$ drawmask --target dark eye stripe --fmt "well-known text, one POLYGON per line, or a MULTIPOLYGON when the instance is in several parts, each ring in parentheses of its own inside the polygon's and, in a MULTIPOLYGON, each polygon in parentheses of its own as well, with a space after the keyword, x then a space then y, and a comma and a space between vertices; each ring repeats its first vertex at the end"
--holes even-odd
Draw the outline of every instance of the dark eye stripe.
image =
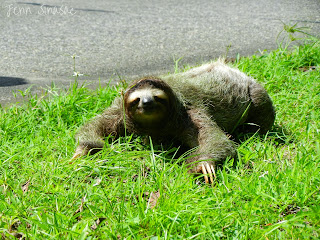
POLYGON ((130 109, 131 108, 138 104, 140 100, 140 98, 136 98, 135 100, 130 102, 129 105, 130 109))
POLYGON ((154 96, 155 101, 160 102, 160 103, 165 105, 166 104, 168 103, 167 100, 156 96, 154 96))

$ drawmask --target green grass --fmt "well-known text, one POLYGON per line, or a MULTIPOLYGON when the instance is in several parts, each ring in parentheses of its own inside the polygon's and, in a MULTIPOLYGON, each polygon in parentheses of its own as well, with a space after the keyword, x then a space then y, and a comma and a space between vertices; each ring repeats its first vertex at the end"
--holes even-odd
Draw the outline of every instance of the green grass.
POLYGON ((22 106, 16 105, 0 110, 0 231, 4 240, 24 236, 28 239, 316 239, 320 238, 320 69, 320 40, 311 40, 291 51, 282 48, 257 56, 237 59, 235 65, 263 83, 272 97, 277 110, 276 125, 267 136, 246 136, 239 145, 239 161, 234 168, 229 161, 217 172, 218 180, 214 186, 206 185, 189 176, 182 164, 183 159, 174 159, 174 150, 166 151, 153 150, 152 146, 147 146, 139 139, 123 138, 111 144, 107 144, 102 152, 94 156, 71 160, 75 145, 74 135, 79 126, 111 104, 112 100, 120 91, 118 87, 102 88, 93 91, 75 84, 66 93, 53 87, 48 90, 44 98, 33 96, 22 106), (302 71, 310 66, 316 66, 316 70, 302 71))

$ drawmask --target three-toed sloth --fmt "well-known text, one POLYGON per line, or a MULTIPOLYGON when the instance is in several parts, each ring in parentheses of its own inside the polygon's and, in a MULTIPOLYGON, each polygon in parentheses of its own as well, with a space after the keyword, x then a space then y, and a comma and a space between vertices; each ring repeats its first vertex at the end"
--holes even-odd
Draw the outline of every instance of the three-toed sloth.
POLYGON ((116 98, 110 107, 82 127, 76 136, 78 146, 73 157, 74 158, 102 149, 104 145, 104 139, 110 135, 116 138, 128 134, 136 134, 151 137, 154 143, 178 142, 190 149, 195 150, 185 159, 191 173, 203 173, 206 182, 213 182, 217 164, 228 158, 236 158, 235 144, 228 138, 227 134, 232 132, 238 125, 249 124, 259 126, 259 133, 266 133, 274 123, 275 113, 271 99, 264 88, 253 79, 236 69, 230 67, 220 60, 181 73, 169 75, 160 78, 152 77, 147 77, 136 81, 127 89, 123 95, 116 98))

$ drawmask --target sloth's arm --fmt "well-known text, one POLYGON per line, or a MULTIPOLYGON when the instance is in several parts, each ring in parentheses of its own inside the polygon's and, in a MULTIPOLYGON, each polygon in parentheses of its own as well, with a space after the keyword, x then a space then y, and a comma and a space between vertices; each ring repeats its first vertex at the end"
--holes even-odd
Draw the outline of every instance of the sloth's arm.
POLYGON ((223 162, 226 158, 230 157, 232 158, 236 157, 236 150, 234 144, 226 135, 221 129, 203 110, 193 109, 188 111, 190 118, 190 126, 186 128, 183 134, 182 138, 184 143, 191 148, 196 148, 195 152, 193 152, 191 157, 187 161, 190 165, 190 171, 194 173, 203 173, 205 178, 206 182, 209 182, 208 175, 212 183, 215 176, 215 171, 217 163, 223 162))
POLYGON ((102 149, 104 145, 104 138, 110 136, 115 137, 119 137, 123 129, 123 114, 120 107, 114 105, 109 108, 102 114, 95 117, 89 122, 82 126, 79 131, 76 135, 76 141, 78 145, 72 159, 85 155, 89 153, 94 153, 102 149))

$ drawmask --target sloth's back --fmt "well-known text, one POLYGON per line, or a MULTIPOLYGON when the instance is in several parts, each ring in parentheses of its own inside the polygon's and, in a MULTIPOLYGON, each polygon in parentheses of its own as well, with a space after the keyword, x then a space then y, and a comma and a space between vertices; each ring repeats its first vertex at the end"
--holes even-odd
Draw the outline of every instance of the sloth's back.
POLYGON ((209 63, 189 70, 183 73, 169 75, 162 78, 181 96, 179 96, 186 105, 193 106, 205 109, 214 119, 220 127, 229 132, 238 124, 243 123, 246 119, 247 108, 250 103, 250 86, 257 84, 254 80, 238 70, 230 67, 221 61, 209 63))

